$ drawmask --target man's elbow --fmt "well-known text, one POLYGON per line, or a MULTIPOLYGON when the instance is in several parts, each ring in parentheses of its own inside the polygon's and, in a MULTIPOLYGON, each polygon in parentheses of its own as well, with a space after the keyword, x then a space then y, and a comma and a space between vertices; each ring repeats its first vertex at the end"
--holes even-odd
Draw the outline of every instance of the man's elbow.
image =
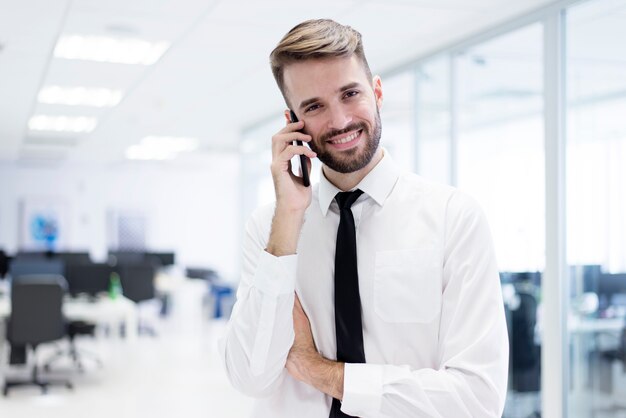
POLYGON ((222 358, 228 378, 232 386, 239 392, 247 396, 258 398, 267 397, 271 395, 281 383, 285 372, 284 368, 277 367, 257 373, 252 368, 249 361, 245 360, 233 361, 225 352, 222 358))
POLYGON ((503 387, 499 387, 492 382, 481 379, 474 384, 474 393, 478 402, 481 406, 483 412, 482 416, 490 418, 501 418, 504 410, 504 406, 506 398, 506 383, 503 387))
POLYGON ((231 384, 237 391, 249 397, 260 398, 267 397, 273 394, 283 379, 283 373, 281 373, 277 376, 271 376, 264 374, 256 376, 252 375, 249 370, 239 371, 235 373, 229 370, 227 372, 228 377, 231 384))

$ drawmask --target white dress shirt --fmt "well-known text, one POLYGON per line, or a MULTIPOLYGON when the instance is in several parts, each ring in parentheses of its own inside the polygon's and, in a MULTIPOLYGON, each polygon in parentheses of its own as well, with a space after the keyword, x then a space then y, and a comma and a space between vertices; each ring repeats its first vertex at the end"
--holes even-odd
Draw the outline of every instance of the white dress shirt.
MULTIPOLYGON (((474 200, 454 188, 429 182, 414 174, 400 172, 385 150, 385 156, 357 187, 364 192, 352 206, 356 226, 358 270, 366 364, 345 364, 342 412, 363 418, 386 417, 434 417, 451 418, 474 417, 500 417, 504 407, 508 369, 508 340, 499 277, 490 233, 483 213, 474 200)), ((276 257, 266 252, 274 206, 262 207, 253 214, 247 226, 243 252, 242 275, 235 306, 225 335, 220 344, 228 376, 233 385, 243 393, 258 398, 252 417, 328 418, 332 399, 316 389, 291 377, 285 368, 286 359, 294 339, 292 311, 296 292, 309 319, 317 350, 327 359, 336 360, 336 344, 334 314, 334 260, 339 211, 334 198, 339 190, 322 175, 306 213, 296 255, 276 257)))

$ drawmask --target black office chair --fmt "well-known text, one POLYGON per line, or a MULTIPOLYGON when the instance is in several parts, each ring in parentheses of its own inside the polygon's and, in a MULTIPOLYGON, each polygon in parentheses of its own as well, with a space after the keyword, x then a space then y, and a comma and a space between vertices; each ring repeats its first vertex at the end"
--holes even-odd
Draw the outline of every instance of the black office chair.
MULTIPOLYGON (((148 263, 142 264, 132 264, 120 266, 119 270, 121 286, 125 297, 138 304, 145 301, 154 300, 156 296, 155 286, 156 266, 148 263)), ((152 336, 157 336, 154 328, 143 322, 140 317, 139 324, 139 333, 146 333, 152 336)))
POLYGON ((66 324, 62 310, 63 300, 67 285, 63 277, 56 275, 35 275, 31 276, 21 276, 13 281, 11 293, 11 312, 7 326, 7 339, 12 347, 19 346, 32 347, 34 362, 30 381, 6 379, 3 388, 3 393, 6 397, 12 387, 31 385, 39 386, 43 393, 47 392, 48 387, 52 385, 63 385, 71 389, 73 384, 68 380, 45 380, 40 377, 36 356, 38 346, 43 343, 55 341, 63 338, 66 334, 66 324))
MULTIPOLYGON (((65 275, 68 285, 69 292, 73 297, 85 293, 94 299, 98 293, 107 291, 111 273, 114 272, 112 268, 106 264, 90 263, 79 263, 68 263, 65 268, 65 275)), ((76 344, 76 336, 86 336, 95 337, 96 324, 80 320, 73 320, 68 322, 69 350, 58 350, 53 357, 48 360, 44 365, 44 370, 48 371, 55 362, 64 357, 69 356, 78 370, 82 372, 85 368, 83 358, 89 358, 100 367, 102 367, 102 362, 97 354, 78 348, 76 344)))
MULTIPOLYGON (((522 409, 527 410, 527 418, 540 418, 541 414, 538 408, 540 398, 539 394, 540 388, 541 362, 541 347, 535 343, 535 334, 537 303, 536 295, 537 291, 535 284, 528 280, 521 280, 514 283, 518 305, 513 308, 506 306, 506 311, 509 336, 510 363, 509 367, 510 373, 509 386, 511 393, 511 402, 506 406, 518 416, 518 408, 522 406, 519 402, 526 397, 533 400, 535 405, 526 405, 522 409)), ((508 416, 505 410, 504 418, 508 416)))
POLYGON ((621 332, 618 343, 618 345, 615 349, 611 350, 607 350, 602 352, 602 358, 610 362, 618 361, 622 363, 622 369, 625 374, 626 372, 626 327, 621 332))
POLYGON ((10 258, 8 256, 4 251, 4 250, 0 249, 0 279, 4 278, 8 271, 9 267, 9 262, 10 258))
POLYGON ((605 349, 599 348, 595 351, 591 351, 588 356, 590 367, 588 378, 591 384, 591 390, 599 389, 599 391, 612 397, 613 401, 602 406, 594 406, 591 411, 591 418, 623 415, 626 410, 626 403, 621 401, 622 397, 619 391, 615 391, 613 372, 613 363, 616 362, 622 363, 622 370, 626 374, 626 328, 623 328, 619 337, 612 333, 602 332, 595 335, 596 345, 601 337, 606 337, 607 341, 617 340, 615 348, 609 349, 605 349))
POLYGON ((99 367, 103 366, 102 362, 97 354, 78 348, 76 344, 76 336, 88 336, 95 337, 95 332, 96 324, 79 320, 74 320, 67 323, 67 336, 69 339, 69 349, 67 350, 60 349, 49 359, 45 363, 43 367, 45 371, 50 371, 52 365, 58 360, 66 356, 69 356, 76 368, 81 372, 85 371, 84 358, 90 358, 99 367))

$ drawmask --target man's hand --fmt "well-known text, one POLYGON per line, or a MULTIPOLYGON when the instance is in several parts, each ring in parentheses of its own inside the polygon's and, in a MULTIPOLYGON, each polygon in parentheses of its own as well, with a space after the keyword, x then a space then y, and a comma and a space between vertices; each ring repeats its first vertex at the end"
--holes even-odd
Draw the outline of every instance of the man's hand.
POLYGON ((287 359, 286 367, 291 376, 298 380, 308 384, 329 395, 337 399, 341 400, 343 396, 343 380, 344 364, 328 360, 321 356, 316 350, 308 318, 304 312, 297 295, 296 294, 293 311, 293 318, 295 338, 287 359))
POLYGON ((296 294, 293 311, 293 320, 295 337, 294 342, 288 356, 286 366, 290 374, 296 379, 300 381, 307 382, 307 369, 309 365, 322 356, 316 350, 313 339, 308 318, 304 312, 297 295, 296 294))
MULTIPOLYGON (((276 206, 269 239, 267 244, 266 251, 276 256, 295 254, 300 233, 304 218, 304 213, 312 201, 312 187, 306 187, 302 184, 302 180, 293 174, 291 170, 291 159, 298 155, 303 155, 313 159, 317 154, 305 145, 299 146, 291 144, 295 140, 310 142, 311 136, 297 131, 303 128, 305 123, 301 122, 289 123, 272 137, 272 160, 271 169, 276 197, 276 206)), ((311 164, 309 160, 306 169, 309 170, 311 164)))
MULTIPOLYGON (((311 150, 308 146, 303 145, 299 146, 292 143, 296 140, 307 142, 311 141, 311 136, 298 131, 304 127, 304 123, 301 121, 293 123, 289 123, 282 129, 272 137, 272 160, 271 169, 276 196, 276 201, 277 209, 288 211, 303 211, 310 205, 312 194, 312 187, 306 187, 302 184, 302 180, 293 174, 291 168, 291 159, 295 156, 304 155, 310 159, 316 157, 316 153, 311 150)), ((310 160, 306 167, 301 168, 310 170, 310 160)))

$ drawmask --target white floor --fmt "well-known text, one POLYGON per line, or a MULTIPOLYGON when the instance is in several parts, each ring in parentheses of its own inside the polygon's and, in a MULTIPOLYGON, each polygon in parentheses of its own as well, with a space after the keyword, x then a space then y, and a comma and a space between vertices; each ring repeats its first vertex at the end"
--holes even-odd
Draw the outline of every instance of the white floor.
MULTIPOLYGON (((100 369, 87 361, 87 370, 83 373, 78 372, 67 363, 60 363, 46 376, 70 378, 75 386, 73 390, 55 386, 44 396, 34 387, 13 388, 7 398, 0 397, 0 417, 21 418, 43 417, 50 418, 91 418, 182 417, 189 418, 198 417, 236 418, 248 416, 252 409, 252 400, 241 395, 231 388, 218 360, 217 341, 224 329, 225 322, 207 319, 208 315, 202 311, 201 300, 206 285, 200 281, 189 281, 176 292, 170 317, 164 320, 160 319, 149 309, 144 309, 143 316, 150 318, 158 333, 157 337, 141 336, 136 343, 130 344, 123 340, 101 336, 95 340, 84 337, 77 342, 80 347, 98 353, 105 365, 100 369)), ((26 375, 27 368, 2 366, 2 374, 11 377, 26 375)), ((45 360, 55 347, 43 347, 39 357, 45 360)))

